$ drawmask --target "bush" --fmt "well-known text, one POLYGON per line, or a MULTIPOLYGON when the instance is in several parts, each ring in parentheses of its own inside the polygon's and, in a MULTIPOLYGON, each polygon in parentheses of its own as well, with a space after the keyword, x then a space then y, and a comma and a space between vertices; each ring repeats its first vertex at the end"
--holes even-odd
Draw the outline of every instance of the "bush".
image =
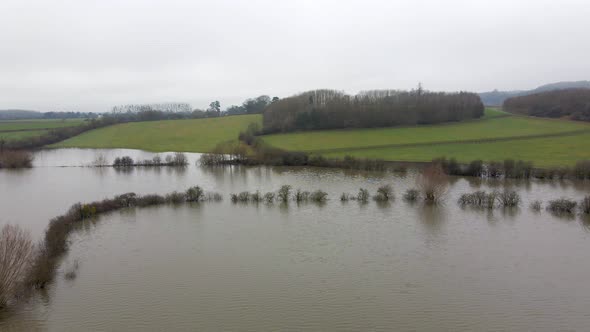
POLYGON ((0 168, 28 168, 32 167, 33 157, 31 153, 23 151, 12 151, 9 150, 0 152, 0 168))
POLYGON ((275 199, 275 193, 271 192, 267 192, 264 196, 264 199, 266 203, 273 203, 275 199))
POLYGON ((189 202, 198 202, 204 199, 204 192, 202 188, 198 186, 195 186, 190 188, 186 191, 186 200, 189 202))
POLYGON ((312 193, 311 194, 309 197, 311 201, 321 203, 319 202, 324 202, 327 200, 328 194, 325 192, 321 190, 317 190, 312 193))
POLYGON ((548 210, 555 213, 574 213, 577 205, 577 202, 563 198, 555 200, 549 201, 547 208, 547 210, 548 210))
POLYGON ((355 198, 350 195, 351 194, 346 193, 342 193, 340 197, 340 199, 342 202, 346 202, 352 199, 353 199, 355 198))
POLYGON ((237 196, 237 200, 240 202, 244 203, 249 201, 250 199, 250 193, 246 191, 242 191, 244 192, 240 192, 237 196))
POLYGON ((172 158, 170 164, 173 166, 184 166, 188 165, 188 159, 186 155, 184 153, 176 152, 172 158))
POLYGON ((404 194, 403 199, 409 202, 413 202, 420 198, 420 192, 416 189, 408 189, 404 194))
POLYGON ((279 190, 277 195, 279 200, 280 201, 284 203, 288 202, 291 194, 291 188, 293 188, 289 185, 283 185, 279 190))
POLYGON ((498 198, 502 207, 515 207, 519 205, 520 201, 520 197, 517 192, 513 191, 509 191, 507 190, 503 192, 498 194, 498 198))
POLYGON ((261 193, 257 189, 257 191, 251 194, 251 198, 252 202, 258 203, 262 201, 263 199, 263 197, 261 193))
POLYGON ((134 162, 132 158, 128 156, 124 156, 122 157, 118 157, 114 159, 113 166, 116 167, 130 167, 134 165, 134 162))
POLYGON ((532 210, 537 212, 541 210, 542 206, 542 202, 538 200, 534 200, 530 205, 530 207, 532 210))
POLYGON ((308 200, 310 195, 311 194, 307 191, 303 191, 299 189, 295 192, 294 199, 297 202, 304 202, 308 200))
POLYGON ((370 195, 368 190, 363 188, 360 188, 358 193, 357 196, 357 200, 360 202, 364 203, 368 202, 370 195))
POLYGON ((385 185, 378 188, 377 193, 373 198, 377 201, 387 201, 394 198, 393 191, 391 185, 385 185))
POLYGON ((30 270, 34 252, 34 247, 30 233, 23 230, 18 226, 8 225, 4 225, 0 232, 0 308, 7 306, 9 303, 24 285, 24 282, 30 270))
POLYGON ((185 202, 186 200, 186 194, 184 193, 176 192, 176 191, 166 195, 165 198, 166 202, 175 204, 179 204, 185 202))
POLYGON ((425 201, 430 203, 434 203, 438 202, 443 198, 447 191, 448 183, 448 176, 444 172, 440 166, 441 165, 433 164, 423 169, 420 175, 416 178, 417 185, 420 190, 425 201))

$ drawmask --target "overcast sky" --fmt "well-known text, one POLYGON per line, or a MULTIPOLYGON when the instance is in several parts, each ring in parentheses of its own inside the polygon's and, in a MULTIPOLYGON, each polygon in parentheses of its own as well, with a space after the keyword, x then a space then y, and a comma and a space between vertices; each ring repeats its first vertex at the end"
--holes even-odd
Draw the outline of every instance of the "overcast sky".
POLYGON ((330 88, 355 93, 361 90, 384 88, 411 89, 421 81, 426 89, 450 91, 465 90, 474 91, 524 89, 555 81, 590 79, 590 1, 538 1, 438 1, 344 1, 277 1, 202 1, 92 0, 52 1, 0 0, 0 109, 10 108, 54 110, 106 111, 116 104, 162 102, 189 102, 195 107, 206 107, 209 101, 219 99, 224 107, 261 94, 283 97, 314 88, 330 88))

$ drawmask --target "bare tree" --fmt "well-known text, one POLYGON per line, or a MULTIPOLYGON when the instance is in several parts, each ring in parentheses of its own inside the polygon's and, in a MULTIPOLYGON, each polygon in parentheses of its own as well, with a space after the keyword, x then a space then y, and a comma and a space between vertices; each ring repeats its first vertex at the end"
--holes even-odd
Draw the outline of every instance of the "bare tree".
POLYGON ((27 272, 30 267, 31 261, 33 257, 34 247, 30 233, 15 225, 5 225, 0 232, 0 307, 6 306, 22 285, 27 272))
POLYGON ((439 202, 443 198, 447 191, 448 185, 448 177, 440 165, 436 164, 433 164, 422 170, 421 174, 417 177, 416 182, 421 191, 425 201, 431 203, 439 202))

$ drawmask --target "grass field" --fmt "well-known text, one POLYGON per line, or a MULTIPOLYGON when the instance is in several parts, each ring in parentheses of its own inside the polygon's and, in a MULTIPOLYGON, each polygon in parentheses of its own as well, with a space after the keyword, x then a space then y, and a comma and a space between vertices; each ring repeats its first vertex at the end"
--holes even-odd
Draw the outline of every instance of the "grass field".
POLYGON ((216 118, 181 120, 172 120, 141 122, 125 123, 90 131, 56 144, 51 147, 109 148, 130 148, 158 152, 172 151, 195 152, 210 152, 217 144, 228 141, 237 140, 238 134, 247 128, 250 123, 262 123, 262 115, 241 115, 216 118))
POLYGON ((68 119, 64 120, 56 119, 35 119, 33 120, 0 120, 0 139, 11 140, 18 140, 30 137, 39 136, 47 132, 48 130, 58 128, 74 126, 80 125, 84 123, 84 119, 68 119))
POLYGON ((567 121, 557 121, 515 116, 506 116, 502 117, 492 117, 478 121, 422 126, 390 128, 337 130, 312 131, 263 136, 263 140, 272 146, 287 150, 310 152, 333 152, 364 148, 389 147, 404 145, 413 145, 465 141, 514 138, 552 134, 558 134, 590 129, 590 125, 583 123, 578 123, 567 121))
POLYGON ((429 161, 440 156, 453 157, 462 162, 467 162, 478 159, 487 160, 503 160, 509 158, 533 161, 538 167, 572 165, 577 161, 590 158, 590 150, 587 146, 590 136, 590 124, 585 123, 515 116, 489 108, 481 120, 439 125, 391 128, 313 131, 263 136, 264 141, 273 146, 292 151, 303 151, 334 158, 341 158, 347 155, 363 158, 379 159, 395 161, 429 161))

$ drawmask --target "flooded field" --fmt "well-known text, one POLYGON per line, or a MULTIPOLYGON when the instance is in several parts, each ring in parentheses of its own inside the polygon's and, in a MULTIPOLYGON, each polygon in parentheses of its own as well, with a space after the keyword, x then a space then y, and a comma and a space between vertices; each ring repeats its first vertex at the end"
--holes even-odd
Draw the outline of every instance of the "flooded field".
POLYGON ((35 168, 15 171, 0 170, 0 224, 18 223, 40 239, 49 219, 64 212, 72 204, 100 199, 131 191, 140 194, 180 191, 195 185, 223 194, 224 201, 149 208, 133 208, 101 216, 94 220, 85 221, 71 239, 72 243, 54 284, 22 306, 0 313, 0 330, 322 330, 586 330, 590 323, 590 290, 587 286, 590 265, 585 263, 590 244, 590 221, 578 215, 555 216, 546 211, 534 212, 528 208, 531 201, 565 197, 578 200, 590 192, 590 183, 565 181, 514 181, 453 178, 444 202, 436 207, 402 200, 404 191, 415 186, 415 174, 374 173, 315 168, 255 167, 202 168, 195 165, 198 155, 189 155, 189 167, 134 168, 126 171, 109 168, 77 167, 90 164, 101 153, 110 160, 122 155, 149 159, 154 154, 135 150, 89 150, 67 149, 40 151, 36 156, 35 168), (232 204, 228 194, 243 191, 273 191, 285 184, 307 190, 323 189, 330 195, 325 204, 232 204), (515 189, 523 200, 520 208, 487 210, 463 208, 456 201, 463 192, 515 189), (382 184, 392 184, 397 199, 386 203, 339 202, 342 192, 356 193, 361 186, 373 193, 382 184), (69 281, 63 274, 78 262, 77 277, 69 281))

